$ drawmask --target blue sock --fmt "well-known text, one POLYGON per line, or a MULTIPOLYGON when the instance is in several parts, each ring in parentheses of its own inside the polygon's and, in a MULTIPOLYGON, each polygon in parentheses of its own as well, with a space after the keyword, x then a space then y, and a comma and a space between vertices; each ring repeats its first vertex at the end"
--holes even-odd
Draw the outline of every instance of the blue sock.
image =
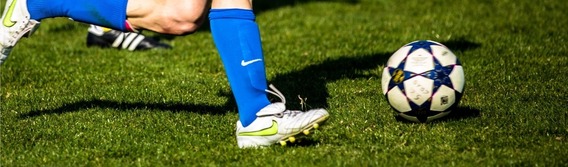
POLYGON ((252 10, 240 9, 211 9, 209 15, 211 31, 215 44, 223 62, 230 85, 238 106, 240 121, 246 127, 256 119, 256 113, 261 109, 271 103, 266 96, 267 83, 259 29, 255 21, 255 16, 252 10))
POLYGON ((60 17, 69 17, 76 21, 88 23, 103 26, 114 29, 123 31, 127 31, 126 20, 126 14, 127 0, 27 0, 28 10, 32 19, 40 21, 45 18, 60 17))

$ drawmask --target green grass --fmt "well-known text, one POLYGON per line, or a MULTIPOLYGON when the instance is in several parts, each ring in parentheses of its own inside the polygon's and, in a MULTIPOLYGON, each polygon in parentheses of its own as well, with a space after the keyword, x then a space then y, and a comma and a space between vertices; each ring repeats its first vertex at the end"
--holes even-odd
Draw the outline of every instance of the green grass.
POLYGON ((300 109, 298 95, 305 98, 311 107, 326 107, 332 115, 324 127, 299 144, 285 147, 275 146, 262 149, 239 149, 236 145, 234 130, 237 114, 222 64, 206 28, 192 35, 164 41, 174 46, 174 50, 162 51, 135 52, 85 47, 86 25, 63 19, 44 20, 39 30, 30 38, 21 41, 1 68, 0 113, 0 166, 282 166, 563 166, 568 164, 568 85, 568 18, 568 3, 561 0, 503 0, 499 1, 481 0, 446 1, 342 0, 278 0, 259 2, 257 19, 262 35, 269 83, 275 84, 288 98, 288 108, 300 109), (420 124, 396 120, 380 89, 380 81, 383 65, 391 54, 405 43, 420 39, 429 39, 445 43, 462 60, 466 76, 466 90, 458 110, 446 118, 432 123, 420 124))

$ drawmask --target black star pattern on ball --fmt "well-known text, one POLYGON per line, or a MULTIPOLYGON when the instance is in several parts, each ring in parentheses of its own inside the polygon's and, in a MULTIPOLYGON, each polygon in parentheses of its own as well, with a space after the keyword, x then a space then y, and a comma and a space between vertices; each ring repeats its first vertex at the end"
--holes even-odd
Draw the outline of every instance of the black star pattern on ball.
MULTIPOLYGON (((397 87, 404 93, 404 86, 403 81, 411 78, 417 76, 424 76, 428 78, 434 79, 425 74, 428 74, 433 71, 429 71, 419 74, 408 71, 403 70, 405 66, 407 57, 405 57, 396 68, 388 68, 389 72, 392 77, 390 83, 389 81, 388 90, 390 90, 396 86, 397 87)), ((427 51, 432 55, 433 55, 431 45, 435 45, 440 46, 439 44, 426 40, 423 40, 419 41, 413 42, 405 46, 411 46, 410 50, 408 51, 407 56, 419 49, 423 49, 427 51)), ((438 62, 434 59, 436 63, 436 67, 441 66, 439 62, 438 62)), ((439 85, 433 89, 436 91, 438 87, 442 85, 441 84, 437 84, 439 85)), ((450 83, 451 85, 451 80, 450 83)))
POLYGON ((405 71, 404 68, 406 61, 406 57, 405 59, 401 61, 401 63, 395 68, 388 67, 388 71, 390 74, 390 76, 392 76, 389 82, 388 89, 388 90, 392 90, 392 88, 397 87, 405 94, 407 94, 403 91, 405 90, 404 85, 404 81, 409 79, 415 76, 417 76, 417 74, 409 71, 405 71))
POLYGON ((432 51, 431 45, 435 45, 440 46, 439 44, 426 40, 422 40, 414 42, 413 42, 407 45, 408 46, 412 46, 407 54, 408 55, 409 55, 415 51, 419 49, 424 49, 430 53, 431 54, 433 54, 432 51))
POLYGON ((430 79, 434 80, 434 83, 433 92, 437 92, 439 88, 443 85, 445 85, 450 88, 454 89, 450 76, 450 75, 453 70, 455 65, 443 66, 442 66, 438 60, 434 58, 434 69, 421 74, 420 75, 430 79))

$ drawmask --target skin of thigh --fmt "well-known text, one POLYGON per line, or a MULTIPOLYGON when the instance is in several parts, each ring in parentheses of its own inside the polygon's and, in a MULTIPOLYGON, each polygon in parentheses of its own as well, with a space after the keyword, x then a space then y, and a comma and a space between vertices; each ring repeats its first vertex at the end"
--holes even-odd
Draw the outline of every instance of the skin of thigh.
POLYGON ((206 13, 210 6, 210 0, 129 0, 127 7, 127 19, 134 29, 144 29, 165 34, 180 35, 184 35, 192 33, 196 31, 206 18, 206 13))
POLYGON ((223 8, 233 8, 248 9, 252 9, 252 1, 250 0, 212 0, 212 8, 222 9, 223 8))

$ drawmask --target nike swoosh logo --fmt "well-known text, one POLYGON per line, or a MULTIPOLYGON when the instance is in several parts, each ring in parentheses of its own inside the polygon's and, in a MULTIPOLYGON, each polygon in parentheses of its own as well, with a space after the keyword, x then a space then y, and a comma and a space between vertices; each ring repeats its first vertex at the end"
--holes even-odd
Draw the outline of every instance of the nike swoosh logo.
POLYGON ((272 125, 269 127, 258 131, 248 132, 241 132, 240 131, 239 136, 269 136, 277 134, 278 130, 278 123, 276 121, 272 121, 272 125))
POLYGON ((9 27, 10 27, 14 26, 16 22, 12 21, 11 19, 14 9, 16 5, 16 1, 18 0, 13 0, 9 7, 3 20, 3 22, 2 20, 4 26, 9 27))
POLYGON ((241 62, 241 66, 247 66, 253 63, 258 62, 263 60, 261 59, 253 59, 255 60, 246 61, 242 60, 241 62))

